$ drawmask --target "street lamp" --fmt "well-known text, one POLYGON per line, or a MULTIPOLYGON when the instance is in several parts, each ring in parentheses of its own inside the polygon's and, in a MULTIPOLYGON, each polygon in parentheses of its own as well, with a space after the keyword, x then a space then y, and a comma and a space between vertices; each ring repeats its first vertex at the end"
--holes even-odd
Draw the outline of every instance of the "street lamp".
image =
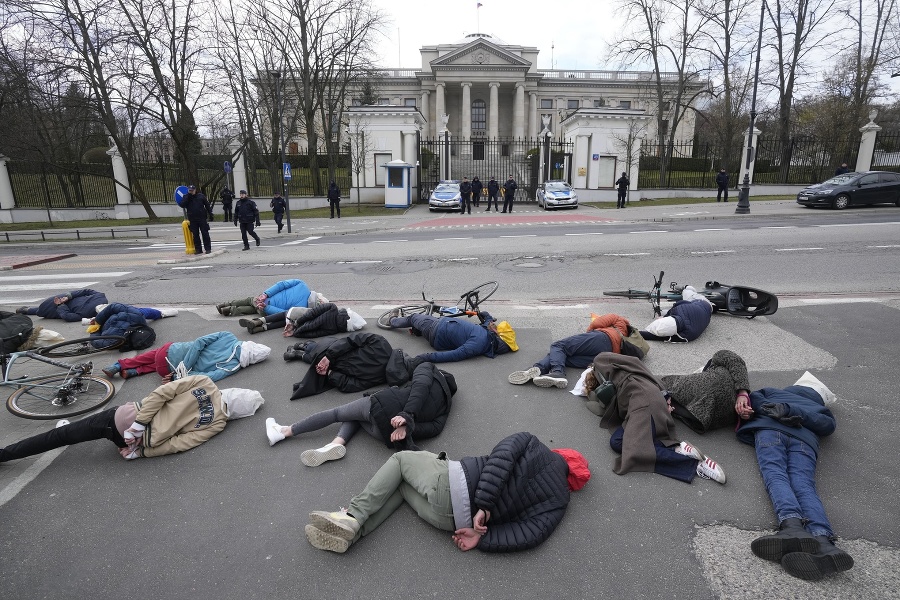
POLYGON ((766 6, 766 1, 762 0, 759 26, 753 91, 751 104, 749 128, 747 134, 747 151, 744 177, 739 194, 738 202, 736 207, 735 214, 750 214, 749 196, 750 192, 750 182, 749 178, 750 166, 753 159, 754 150, 753 143, 753 132, 755 128, 757 91, 758 87, 761 47, 766 6))
POLYGON ((282 192, 285 202, 287 226, 288 234, 292 231, 288 190, 287 183, 284 177, 285 173, 285 152, 284 129, 283 111, 282 94, 282 80, 280 71, 271 71, 270 75, 276 80, 275 91, 276 116, 278 120, 281 169, 282 192))

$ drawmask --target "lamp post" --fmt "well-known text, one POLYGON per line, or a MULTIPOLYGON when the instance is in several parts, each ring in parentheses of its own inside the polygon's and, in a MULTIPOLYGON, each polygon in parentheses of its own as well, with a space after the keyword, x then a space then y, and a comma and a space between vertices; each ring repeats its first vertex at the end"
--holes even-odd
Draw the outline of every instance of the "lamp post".
POLYGON ((282 80, 280 71, 273 71, 269 73, 276 80, 275 93, 276 115, 278 120, 281 169, 281 178, 282 194, 285 201, 287 228, 289 234, 292 230, 289 200, 289 196, 287 182, 284 177, 285 173, 284 166, 286 164, 285 157, 284 125, 283 116, 282 80))
POLYGON ((735 214, 750 214, 749 196, 750 192, 750 183, 749 174, 754 152, 753 141, 753 132, 755 128, 757 91, 758 86, 760 63, 761 46, 763 31, 764 19, 766 8, 766 1, 762 0, 759 26, 753 91, 751 103, 750 118, 749 128, 747 134, 747 152, 745 166, 745 173, 741 188, 737 205, 735 210, 735 214))

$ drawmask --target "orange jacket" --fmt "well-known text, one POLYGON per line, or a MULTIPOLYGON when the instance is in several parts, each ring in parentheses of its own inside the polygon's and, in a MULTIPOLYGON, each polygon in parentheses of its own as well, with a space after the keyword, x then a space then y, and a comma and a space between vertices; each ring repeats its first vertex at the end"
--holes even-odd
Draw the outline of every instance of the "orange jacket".
POLYGON ((629 325, 628 320, 619 315, 610 313, 594 318, 591 322, 587 330, 588 332, 599 330, 605 332, 610 339, 613 353, 620 353, 622 339, 628 335, 629 325))

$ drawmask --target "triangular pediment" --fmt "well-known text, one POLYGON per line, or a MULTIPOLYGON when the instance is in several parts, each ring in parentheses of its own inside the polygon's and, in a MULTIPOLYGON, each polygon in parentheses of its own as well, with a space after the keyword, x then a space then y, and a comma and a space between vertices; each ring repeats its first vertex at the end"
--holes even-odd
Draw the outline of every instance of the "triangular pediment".
POLYGON ((432 68, 451 67, 461 67, 466 66, 470 67, 489 66, 495 67, 500 66, 526 68, 530 67, 531 63, 499 46, 482 39, 474 41, 431 61, 432 68))

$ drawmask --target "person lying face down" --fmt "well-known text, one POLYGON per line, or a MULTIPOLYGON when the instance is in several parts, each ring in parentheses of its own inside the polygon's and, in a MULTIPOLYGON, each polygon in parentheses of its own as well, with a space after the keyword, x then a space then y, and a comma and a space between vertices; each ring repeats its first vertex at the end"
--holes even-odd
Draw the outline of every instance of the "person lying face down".
POLYGON ((391 317, 390 322, 391 328, 411 328, 412 333, 424 337, 436 351, 419 355, 420 360, 436 363, 459 361, 481 355, 492 358, 500 354, 518 350, 515 331, 507 321, 497 322, 488 312, 480 312, 478 316, 482 323, 480 325, 463 318, 435 317, 431 315, 416 314, 404 317, 391 317))

